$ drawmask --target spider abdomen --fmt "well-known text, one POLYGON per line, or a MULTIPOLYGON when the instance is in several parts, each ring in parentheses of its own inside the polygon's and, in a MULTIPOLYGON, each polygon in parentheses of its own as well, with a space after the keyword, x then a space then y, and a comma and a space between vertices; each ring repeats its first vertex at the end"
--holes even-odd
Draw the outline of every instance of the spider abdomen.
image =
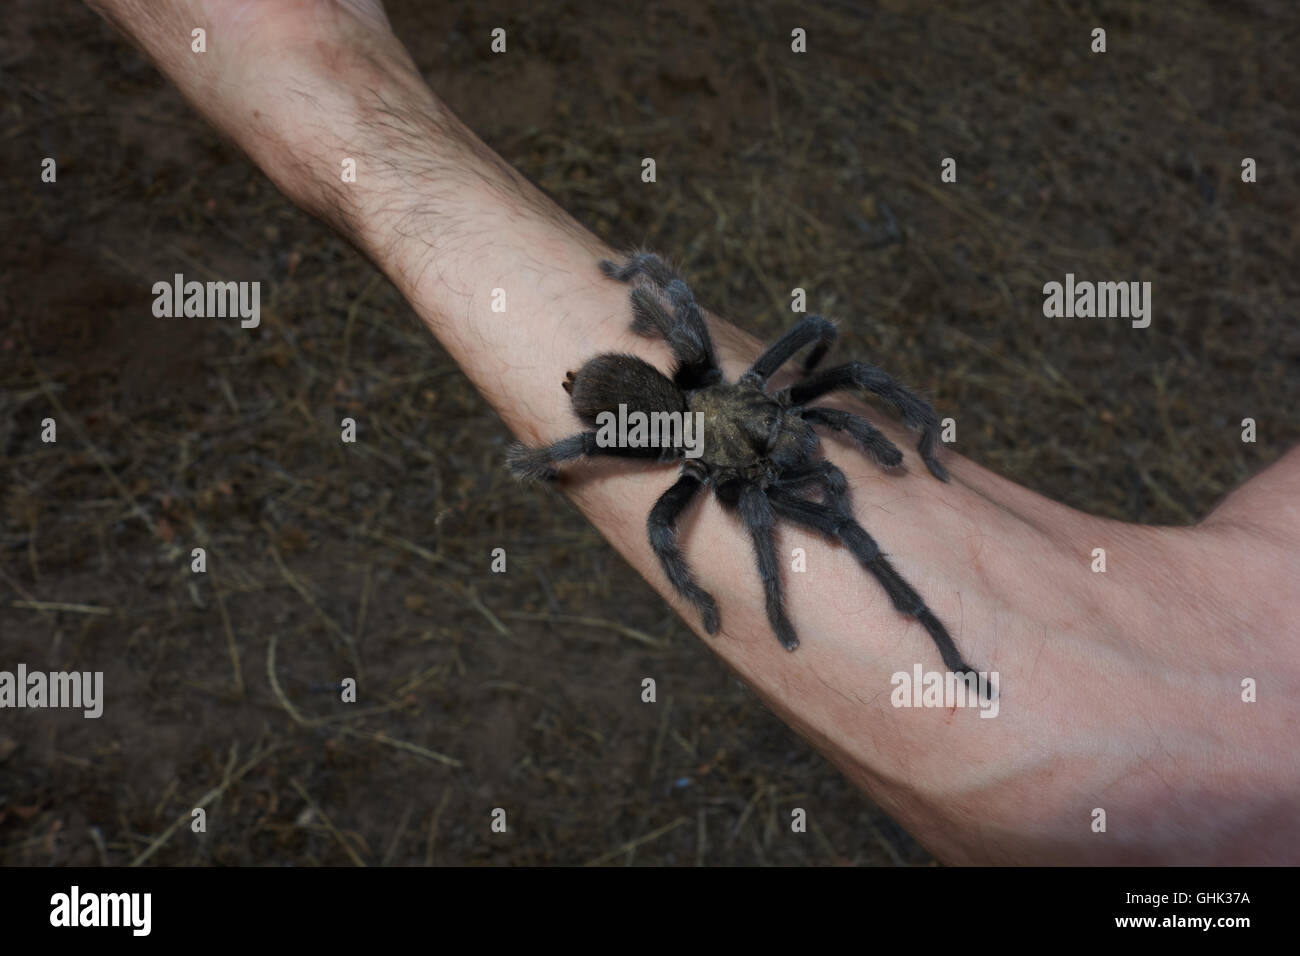
POLYGON ((584 422, 595 426, 600 413, 617 413, 621 404, 626 411, 682 413, 687 408, 683 394, 668 378, 639 357, 616 353, 605 353, 596 356, 584 364, 577 373, 570 373, 564 387, 570 394, 576 412, 584 422))

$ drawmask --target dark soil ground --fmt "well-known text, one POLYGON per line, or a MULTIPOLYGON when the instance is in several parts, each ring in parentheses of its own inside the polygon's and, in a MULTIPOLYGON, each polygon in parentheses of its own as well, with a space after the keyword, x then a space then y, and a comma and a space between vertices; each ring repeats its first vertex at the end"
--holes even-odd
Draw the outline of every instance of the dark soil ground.
MULTIPOLYGON (((379 863, 928 864, 926 853, 748 693, 562 498, 512 484, 501 467, 507 432, 372 265, 281 197, 243 157, 202 124, 138 54, 80 5, 11 0, 0 40, 3 271, 0 292, 0 668, 104 670, 109 703, 98 721, 60 712, 0 711, 0 864, 317 864, 379 863), (153 319, 151 285, 173 275, 262 281, 263 324, 153 319), (336 422, 351 409, 373 424, 353 455, 342 454, 336 422), (342 709, 334 686, 344 674, 360 677, 362 702, 342 709), (809 833, 789 834, 789 811, 808 808, 809 833), (658 679, 659 705, 639 702, 642 677, 658 679), (58 185, 38 181, 43 157, 58 158, 58 185), (491 808, 508 809, 509 833, 489 832, 491 808), (192 547, 207 548, 208 574, 189 572, 192 547), (508 574, 488 572, 494 547, 509 551, 508 574), (190 832, 190 809, 207 807, 207 833, 190 832), (57 420, 58 444, 39 440, 44 418, 57 420)), ((435 89, 490 144, 596 232, 616 244, 645 243, 680 260, 708 306, 766 338, 789 321, 789 289, 807 288, 810 308, 841 319, 844 352, 880 361, 961 421, 956 451, 1045 494, 1091 512, 1139 522, 1189 523, 1300 438, 1297 114, 1299 13, 1287 2, 922 4, 720 2, 641 4, 393 2, 390 15, 435 89), (1043 318, 1042 285, 1070 272, 1083 279, 1152 281, 1155 318, 1145 331, 1118 320, 1043 318), (489 54, 492 27, 509 29, 510 54, 489 54), (658 159, 657 187, 639 182, 643 155, 658 159), (938 182, 942 157, 958 158, 958 184, 938 182), (791 28, 807 29, 810 53, 791 54, 791 28), (1107 28, 1109 53, 1088 51, 1093 27, 1107 28), (1258 161, 1258 183, 1240 181, 1242 157, 1258 161), (1258 442, 1241 442, 1242 418, 1258 421, 1258 442)))

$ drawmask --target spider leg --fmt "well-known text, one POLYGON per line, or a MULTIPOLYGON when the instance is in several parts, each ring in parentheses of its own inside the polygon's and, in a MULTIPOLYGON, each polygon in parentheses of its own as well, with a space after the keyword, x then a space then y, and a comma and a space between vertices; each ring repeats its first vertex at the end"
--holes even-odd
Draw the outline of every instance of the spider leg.
POLYGON ((803 409, 802 417, 807 423, 845 432, 858 442, 864 452, 884 468, 895 467, 901 464, 903 459, 900 450, 865 418, 839 409, 815 406, 803 409))
POLYGON ((743 524, 750 534, 764 591, 767 615, 779 641, 787 650, 794 651, 800 642, 784 610, 781 587, 779 562, 773 539, 775 520, 772 504, 768 501, 767 494, 756 485, 746 484, 740 491, 737 507, 743 524))
POLYGON ((647 287, 639 286, 632 290, 631 297, 634 317, 632 329, 639 334, 646 335, 658 331, 666 341, 679 364, 673 379, 679 386, 693 388, 720 381, 722 376, 703 316, 688 287, 681 280, 674 280, 664 291, 671 313, 658 296, 647 287))
POLYGON ((651 336, 657 333, 664 338, 680 366, 673 378, 680 386, 692 388, 714 383, 722 379, 707 324, 688 286, 663 260, 651 253, 635 253, 621 266, 604 259, 599 265, 606 276, 629 283, 644 275, 650 281, 633 286, 631 294, 633 317, 632 330, 639 334, 651 336))
POLYGON ((675 279, 679 278, 675 271, 655 253, 639 251, 630 254, 621 266, 609 260, 601 260, 599 266, 606 276, 620 281, 627 282, 642 274, 646 275, 658 286, 665 287, 675 279))
POLYGON ((605 456, 635 458, 648 458, 660 461, 669 461, 681 456, 683 452, 678 448, 601 446, 598 442, 595 430, 576 434, 539 448, 533 448, 517 442, 511 445, 507 455, 507 466, 516 478, 527 481, 551 481, 558 478, 557 464, 583 457, 605 456))
POLYGON ((811 343, 816 343, 803 363, 804 374, 811 372, 822 359, 836 338, 837 332, 835 325, 820 315, 809 315, 786 331, 779 339, 764 351, 739 381, 763 387, 773 374, 802 348, 811 343))
POLYGON ((822 459, 817 459, 782 473, 777 484, 781 489, 792 489, 816 482, 820 482, 826 495, 826 502, 838 511, 848 511, 848 488, 847 481, 842 471, 829 461, 822 459))
POLYGON ((647 523, 650 542, 672 586, 700 611, 706 631, 712 635, 718 631, 718 615, 715 599, 697 584, 676 542, 675 521, 704 484, 698 476, 686 473, 660 497, 650 511, 647 523))
POLYGON ((837 389, 848 388, 860 388, 878 395, 893 405, 908 426, 920 432, 918 450, 929 471, 943 482, 949 480, 946 471, 935 456, 938 422, 934 409, 929 403, 902 386, 878 367, 858 362, 852 362, 815 373, 778 393, 778 399, 792 405, 801 405, 837 389))
POLYGON ((946 667, 955 673, 965 673, 973 670, 962 658, 951 637, 923 600, 885 557, 870 534, 848 514, 820 504, 802 499, 787 491, 774 488, 769 491, 770 504, 778 515, 842 541, 860 562, 883 586, 897 611, 917 618, 926 629, 939 651, 946 667))

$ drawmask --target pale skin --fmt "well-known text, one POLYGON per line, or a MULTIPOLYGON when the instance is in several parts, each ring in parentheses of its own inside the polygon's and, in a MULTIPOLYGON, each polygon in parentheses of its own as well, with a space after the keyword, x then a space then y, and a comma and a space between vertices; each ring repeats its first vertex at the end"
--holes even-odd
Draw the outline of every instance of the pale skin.
MULTIPOLYGON (((883 412, 846 397, 835 403, 865 413, 905 452, 905 471, 886 474, 841 440, 824 440, 825 453, 848 476, 856 514, 947 626, 969 663, 1000 674, 999 716, 981 720, 976 709, 896 708, 890 704, 892 673, 943 667, 922 627, 894 611, 880 587, 843 548, 787 525, 778 534, 781 554, 806 549, 808 573, 785 575, 788 608, 803 645, 791 654, 771 634, 748 540, 737 521, 711 497, 687 512, 679 537, 702 585, 718 599, 723 631, 709 638, 691 608, 671 589, 647 543, 645 520, 653 502, 675 480, 675 467, 581 461, 567 467, 561 489, 705 640, 776 711, 945 863, 1083 863, 1228 864, 1300 862, 1300 641, 1300 450, 1294 450, 1231 495, 1194 528, 1157 528, 1096 518, 1043 498, 946 450, 949 485, 930 477, 915 454, 915 438, 883 412), (1107 573, 1092 571, 1094 548, 1106 549, 1107 573), (1257 681, 1258 702, 1244 703, 1242 681, 1257 681), (1093 830, 1097 809, 1106 811, 1106 832, 1093 830)), ((511 430, 529 445, 553 441, 579 430, 560 381, 597 351, 632 351, 667 370, 667 347, 631 334, 627 288, 600 275, 597 259, 615 254, 517 176, 444 107, 424 82, 376 3, 94 0, 93 5, 146 52, 203 116, 242 148, 291 199, 336 227, 387 274, 511 430), (190 52, 191 29, 206 28, 208 53, 190 52), (357 183, 339 181, 343 158, 357 160, 357 183), (507 290, 507 313, 489 308, 496 288, 507 290)), ((710 322, 727 375, 742 372, 758 351, 757 341, 715 316, 710 322)), ((877 362, 888 369, 888 356, 843 356, 877 362)))

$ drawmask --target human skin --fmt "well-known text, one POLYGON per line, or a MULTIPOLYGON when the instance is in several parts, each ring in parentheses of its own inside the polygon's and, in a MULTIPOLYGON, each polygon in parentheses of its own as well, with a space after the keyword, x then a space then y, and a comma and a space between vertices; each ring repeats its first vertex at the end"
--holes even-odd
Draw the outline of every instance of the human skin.
MULTIPOLYGON (((656 498, 675 480, 676 468, 605 460, 569 464, 560 488, 727 664, 782 717, 943 861, 961 864, 1119 863, 1222 864, 1300 863, 1300 653, 1300 451, 1295 450, 1239 489, 1194 528, 1156 528, 1097 518, 1055 503, 945 450, 951 483, 936 482, 914 454, 916 436, 849 396, 828 403, 867 414, 906 453, 904 470, 885 473, 840 439, 824 440, 825 455, 847 474, 857 516, 951 632, 967 662, 999 675, 998 714, 982 720, 977 709, 892 707, 891 674, 943 667, 922 626, 894 611, 882 589, 842 547, 786 524, 779 525, 778 550, 806 549, 807 573, 784 573, 787 607, 803 644, 787 653, 772 635, 747 535, 733 516, 707 496, 681 520, 679 540, 701 583, 719 601, 721 634, 705 636, 696 612, 670 588, 647 542, 646 517, 656 498), (1242 701, 1245 679, 1258 682, 1258 702, 1242 701), (1106 573, 1093 571, 1093 549, 1106 549, 1106 573), (1093 829, 1097 809, 1105 811, 1105 832, 1093 829)), ((549 442, 580 430, 560 382, 597 351, 631 351, 667 370, 667 347, 629 332, 628 288, 601 276, 596 260, 613 254, 481 143, 433 94, 373 3, 95 0, 90 3, 146 52, 202 115, 243 149, 292 200, 334 226, 385 272, 512 431, 530 445, 549 442), (192 28, 207 30, 207 53, 190 52, 192 28), (357 160, 357 182, 341 182, 343 159, 357 160), (506 292, 507 312, 491 311, 493 289, 506 292)), ((719 318, 710 319, 722 366, 734 378, 757 354, 759 343, 719 318)))

